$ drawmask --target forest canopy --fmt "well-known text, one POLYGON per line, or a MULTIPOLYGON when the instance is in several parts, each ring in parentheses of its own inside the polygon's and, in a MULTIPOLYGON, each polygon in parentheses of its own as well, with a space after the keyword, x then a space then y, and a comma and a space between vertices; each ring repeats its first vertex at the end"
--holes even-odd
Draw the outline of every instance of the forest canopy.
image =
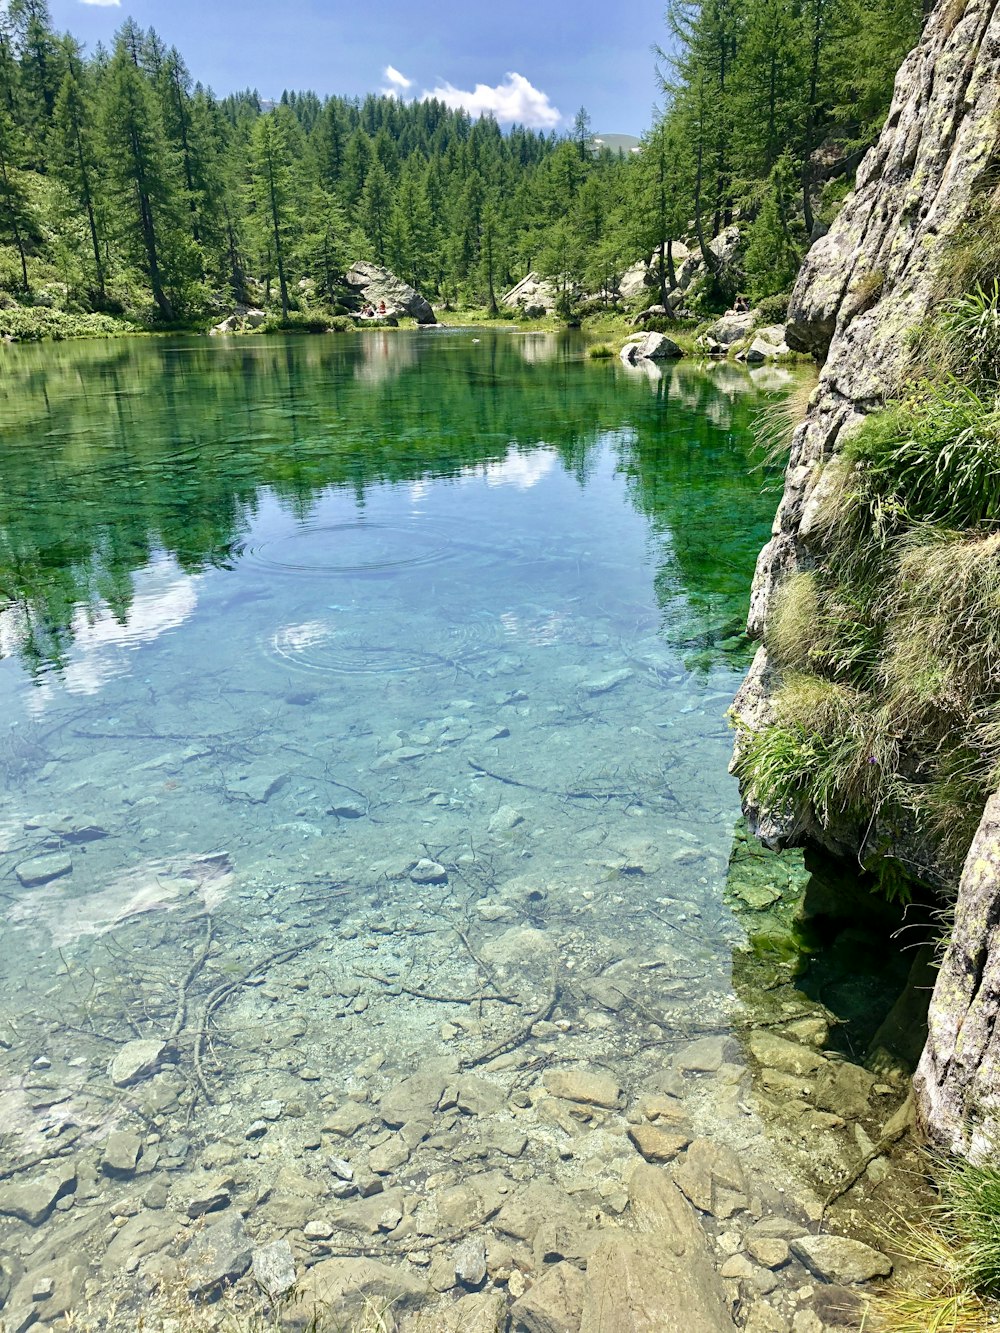
POLYGON ((110 47, 87 53, 71 35, 56 32, 45 0, 9 0, 0 7, 0 304, 120 315, 164 325, 195 322, 238 303, 263 302, 281 310, 338 309, 345 269, 362 257, 385 265, 435 300, 497 309, 498 296, 531 269, 559 280, 562 292, 614 303, 621 273, 640 258, 657 254, 660 298, 672 281, 672 242, 701 245, 734 221, 745 231, 744 284, 756 300, 788 289, 810 236, 834 212, 887 109, 897 64, 918 36, 922 13, 916 0, 671 0, 660 55, 663 100, 636 154, 596 151, 585 110, 563 136, 501 126, 433 101, 370 95, 361 100, 288 91, 273 105, 251 90, 219 96, 194 79, 181 53, 129 19, 110 47))

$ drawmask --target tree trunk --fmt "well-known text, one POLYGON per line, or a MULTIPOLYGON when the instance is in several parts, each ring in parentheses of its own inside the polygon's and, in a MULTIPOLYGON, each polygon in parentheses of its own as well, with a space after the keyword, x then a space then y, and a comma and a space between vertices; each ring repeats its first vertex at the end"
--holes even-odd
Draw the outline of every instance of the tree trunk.
POLYGON ((75 133, 78 162, 94 257, 98 290, 102 303, 106 298, 106 288, 104 268, 100 248, 100 244, 86 164, 79 127, 77 125, 75 133))
POLYGON ((4 192, 10 202, 11 210, 11 223, 14 242, 19 255, 22 273, 23 289, 27 295, 31 292, 26 262, 26 253, 17 218, 5 155, 0 148, 0 179, 3 185, 4 192))
POLYGON ((275 253, 279 279, 279 286, 283 320, 287 320, 289 313, 289 302, 280 232, 280 223, 273 169, 273 159, 269 150, 268 157, 268 172, 273 234, 275 246, 275 253))

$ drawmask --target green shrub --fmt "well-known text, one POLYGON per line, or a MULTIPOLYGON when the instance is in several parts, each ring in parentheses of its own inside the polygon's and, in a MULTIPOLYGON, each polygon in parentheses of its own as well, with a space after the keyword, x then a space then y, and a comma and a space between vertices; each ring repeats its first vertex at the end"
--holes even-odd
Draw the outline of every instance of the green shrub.
POLYGON ((329 332, 331 325, 331 318, 320 314, 290 311, 287 317, 273 315, 268 318, 262 327, 264 333, 285 332, 295 332, 315 334, 329 332))
POLYGON ((783 323, 787 317, 790 298, 790 292, 785 292, 763 298, 757 303, 756 308, 758 316, 758 326, 767 326, 783 323))
POLYGON ((613 358, 615 355, 615 351, 614 347, 606 343, 592 344, 588 349, 588 358, 597 360, 613 358))
POLYGON ((102 339, 137 332, 135 324, 100 313, 74 314, 45 307, 13 306, 0 310, 0 339, 10 339, 17 342, 37 342, 47 339, 55 341, 74 338, 97 337, 102 339))

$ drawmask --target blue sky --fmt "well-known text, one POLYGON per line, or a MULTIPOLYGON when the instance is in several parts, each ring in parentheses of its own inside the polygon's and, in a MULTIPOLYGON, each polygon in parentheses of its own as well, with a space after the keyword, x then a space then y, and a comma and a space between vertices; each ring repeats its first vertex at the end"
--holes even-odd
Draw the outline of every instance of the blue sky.
POLYGON ((405 97, 436 90, 473 110, 493 106, 500 119, 513 113, 542 127, 566 128, 581 104, 588 108, 596 131, 639 134, 648 125, 657 92, 650 46, 663 39, 664 0, 635 0, 627 6, 595 0, 434 0, 368 0, 360 4, 339 0, 91 0, 49 0, 54 22, 90 46, 109 37, 126 16, 153 28, 184 54, 193 75, 221 94, 250 85, 273 97, 286 87, 352 96, 395 86, 405 97), (401 78, 394 80, 385 74, 389 67, 401 78))

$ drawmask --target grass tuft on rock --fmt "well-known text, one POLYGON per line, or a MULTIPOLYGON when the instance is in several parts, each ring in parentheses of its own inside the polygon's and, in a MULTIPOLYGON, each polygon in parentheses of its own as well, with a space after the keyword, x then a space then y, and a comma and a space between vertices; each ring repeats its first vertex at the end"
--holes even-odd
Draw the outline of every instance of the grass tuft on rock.
POLYGON ((957 1159, 934 1164, 940 1203, 924 1223, 903 1222, 890 1239, 908 1262, 902 1278, 897 1278, 879 1300, 880 1326, 892 1333, 983 1333, 1000 1328, 1000 1166, 994 1160, 977 1164, 957 1159))

